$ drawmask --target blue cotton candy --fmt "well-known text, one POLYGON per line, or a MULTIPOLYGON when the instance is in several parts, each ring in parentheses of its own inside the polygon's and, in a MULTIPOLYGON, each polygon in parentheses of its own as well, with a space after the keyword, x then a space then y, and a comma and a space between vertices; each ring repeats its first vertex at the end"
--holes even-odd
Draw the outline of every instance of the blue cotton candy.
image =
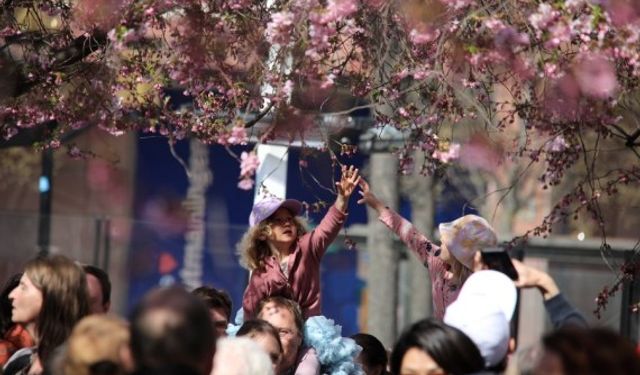
POLYGON ((354 360, 362 349, 353 339, 342 337, 341 332, 341 326, 335 324, 334 321, 323 316, 315 316, 310 318, 305 322, 304 331, 304 341, 306 346, 314 347, 319 360, 323 367, 323 372, 332 375, 364 375, 362 368, 354 360))
POLYGON ((243 308, 239 308, 241 309, 238 309, 235 316, 234 321, 236 325, 242 325, 244 322, 244 312, 243 308))
POLYGON ((240 328, 244 322, 244 311, 241 307, 236 313, 235 318, 234 320, 235 324, 231 323, 228 324, 226 330, 227 335, 232 336, 236 336, 237 333, 240 328))

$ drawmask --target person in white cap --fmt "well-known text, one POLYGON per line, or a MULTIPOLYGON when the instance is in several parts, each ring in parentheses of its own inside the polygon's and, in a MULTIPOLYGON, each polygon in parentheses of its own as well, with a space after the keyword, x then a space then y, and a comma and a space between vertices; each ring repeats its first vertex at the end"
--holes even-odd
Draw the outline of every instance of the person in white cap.
POLYGON ((517 298, 516 288, 512 280, 502 273, 491 270, 482 270, 475 273, 469 277, 461 290, 457 300, 447 308, 444 318, 445 323, 462 331, 475 343, 484 359, 486 370, 500 372, 506 368, 508 354, 510 347, 510 322, 515 310, 517 298))
POLYGON ((474 255, 483 248, 497 246, 497 236, 490 224, 482 217, 475 215, 465 215, 449 223, 443 223, 439 225, 441 244, 437 245, 414 227, 411 223, 389 208, 374 195, 366 181, 362 178, 360 182, 362 198, 357 203, 366 204, 378 212, 380 220, 404 242, 428 269, 432 287, 432 294, 434 311, 433 316, 439 319, 443 318, 447 306, 456 300, 461 287, 472 272, 474 255))

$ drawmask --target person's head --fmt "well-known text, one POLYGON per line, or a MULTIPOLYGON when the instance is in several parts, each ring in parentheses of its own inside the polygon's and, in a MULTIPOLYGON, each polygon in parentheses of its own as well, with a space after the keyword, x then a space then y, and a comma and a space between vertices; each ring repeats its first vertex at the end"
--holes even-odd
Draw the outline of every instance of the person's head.
POLYGON ((217 336, 222 337, 227 336, 226 329, 230 319, 232 308, 232 302, 230 296, 224 291, 208 286, 202 286, 193 290, 192 294, 201 299, 208 308, 217 336))
POLYGON ((277 372, 281 373, 288 369, 292 368, 295 364, 298 353, 302 345, 304 320, 300 307, 296 302, 282 297, 270 297, 265 299, 259 304, 257 317, 268 322, 275 327, 279 334, 283 350, 283 355, 277 372))
POLYGON ((109 311, 111 303, 111 283, 108 274, 98 267, 91 265, 83 265, 83 268, 86 274, 90 305, 90 313, 105 313, 109 311))
POLYGON ((445 323, 461 330, 475 343, 485 361, 486 368, 499 371, 504 369, 510 347, 510 321, 514 313, 517 300, 517 294, 515 286, 512 280, 502 273, 491 270, 484 270, 473 273, 464 284, 456 300, 447 307, 444 318, 445 323))
POLYGON ((543 352, 533 374, 565 375, 574 374, 597 375, 623 375, 640 374, 640 358, 635 347, 630 341, 609 329, 601 328, 588 329, 572 326, 567 326, 554 331, 545 336, 542 341, 543 352))
POLYGON ((245 336, 256 342, 269 356, 272 362, 274 372, 275 372, 282 356, 283 349, 279 334, 275 327, 266 321, 260 319, 245 321, 236 334, 237 337, 245 336))
POLYGON ((0 294, 0 337, 4 337, 4 334, 13 326, 12 317, 12 303, 9 294, 19 285, 22 274, 21 272, 10 277, 5 283, 0 294))
POLYGON ((439 257, 444 261, 452 266, 452 270, 454 274, 461 275, 461 282, 470 274, 473 265, 473 259, 476 252, 488 247, 496 246, 497 242, 497 237, 495 232, 489 223, 483 218, 476 215, 466 215, 448 223, 440 223, 439 230, 441 241, 441 245, 439 257))
POLYGON ((180 287, 157 288, 148 293, 134 309, 131 319, 131 351, 136 368, 141 369, 158 369, 180 366, 189 368, 203 375, 209 374, 215 349, 215 335, 207 307, 199 299, 180 287))
POLYGON ((117 317, 104 314, 93 314, 82 319, 74 328, 69 338, 61 360, 61 366, 65 375, 123 375, 127 372, 124 361, 127 355, 130 334, 127 322, 117 317))
POLYGON ((89 313, 89 304, 85 274, 81 267, 66 257, 59 255, 37 257, 27 263, 19 284, 10 294, 13 307, 13 322, 23 324, 34 338, 38 346, 38 354, 43 364, 47 361, 52 351, 66 340, 76 322, 89 313))
POLYGON ((452 374, 468 374, 481 371, 484 367, 484 361, 478 349, 468 337, 458 329, 449 326, 435 319, 431 318, 420 321, 412 325, 401 334, 392 351, 390 362, 391 373, 395 375, 406 374, 421 375, 452 374))
POLYGON ((387 366, 387 352, 383 345, 375 336, 364 333, 359 333, 351 336, 362 349, 362 350, 357 359, 357 360, 361 365, 366 375, 381 375, 385 373, 387 366))
POLYGON ((272 364, 268 356, 257 343, 246 337, 227 337, 219 340, 216 354, 214 360, 214 365, 212 375, 274 375, 272 364))
POLYGON ((305 233, 306 229, 303 220, 296 216, 302 211, 302 205, 299 201, 290 199, 282 200, 275 198, 266 198, 254 205, 250 217, 250 227, 238 245, 241 264, 249 270, 254 270, 263 266, 265 258, 272 254, 272 246, 276 248, 290 246, 300 236, 305 233))

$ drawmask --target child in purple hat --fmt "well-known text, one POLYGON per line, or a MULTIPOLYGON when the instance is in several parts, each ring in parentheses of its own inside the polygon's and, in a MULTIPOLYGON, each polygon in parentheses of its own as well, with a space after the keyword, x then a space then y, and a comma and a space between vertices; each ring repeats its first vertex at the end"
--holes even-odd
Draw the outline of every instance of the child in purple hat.
POLYGON ((287 199, 267 198, 254 205, 249 220, 250 227, 238 245, 238 250, 242 265, 252 273, 243 297, 244 320, 254 318, 259 301, 267 297, 279 295, 294 300, 300 305, 305 319, 309 317, 319 315, 321 310, 320 285, 320 261, 327 248, 335 239, 343 225, 347 214, 348 201, 360 180, 357 168, 343 166, 341 179, 336 184, 338 194, 335 202, 316 228, 307 233, 301 219, 296 216, 302 211, 302 205, 298 200, 287 199))

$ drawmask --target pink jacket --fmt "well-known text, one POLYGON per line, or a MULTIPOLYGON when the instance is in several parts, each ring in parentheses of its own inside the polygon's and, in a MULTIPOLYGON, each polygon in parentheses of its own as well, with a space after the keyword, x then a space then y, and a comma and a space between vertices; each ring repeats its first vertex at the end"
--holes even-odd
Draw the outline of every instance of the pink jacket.
POLYGON ((288 275, 283 274, 275 256, 271 256, 265 260, 265 268, 253 270, 243 297, 243 307, 246 320, 254 317, 259 303, 264 298, 277 295, 293 299, 300 305, 305 319, 312 316, 320 315, 321 311, 320 280, 320 261, 327 248, 335 239, 343 225, 347 215, 334 206, 331 206, 319 225, 312 231, 301 236, 293 246, 295 247, 288 260, 288 275))
POLYGON ((439 247, 431 242, 428 238, 418 231, 411 223, 389 208, 386 208, 380 213, 379 220, 392 230, 414 253, 423 263, 428 268, 432 286, 432 294, 434 310, 433 316, 438 319, 443 320, 446 307, 457 299, 461 287, 454 283, 447 277, 448 265, 441 260, 437 255, 439 254, 439 247))

